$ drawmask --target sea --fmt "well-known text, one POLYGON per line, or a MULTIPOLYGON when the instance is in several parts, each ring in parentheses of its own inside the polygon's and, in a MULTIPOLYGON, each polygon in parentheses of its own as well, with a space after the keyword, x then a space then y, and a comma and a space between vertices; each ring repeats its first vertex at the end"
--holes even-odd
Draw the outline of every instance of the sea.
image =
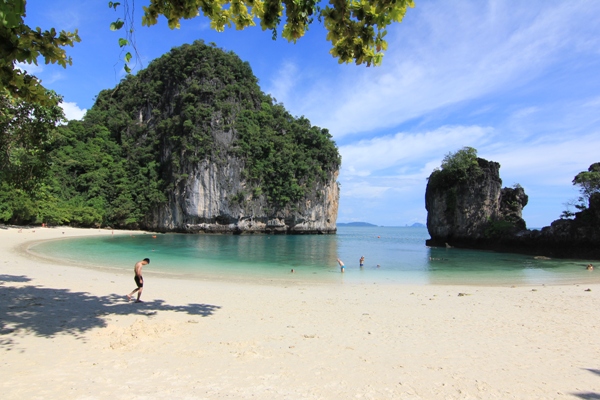
POLYGON ((538 259, 528 255, 448 248, 429 248, 424 243, 429 237, 426 227, 358 227, 340 226, 335 235, 274 235, 258 234, 236 235, 194 234, 162 234, 142 233, 133 235, 119 234, 77 238, 68 238, 35 243, 28 250, 40 257, 88 268, 131 271, 135 263, 144 258, 150 258, 150 264, 144 267, 144 274, 160 274, 177 278, 274 283, 296 282, 301 283, 401 284, 482 285, 531 285, 600 283, 600 269, 588 272, 585 267, 594 260, 538 259), (345 270, 343 274, 337 262, 338 257, 345 264, 345 270), (364 267, 358 266, 361 255, 365 258, 364 267))

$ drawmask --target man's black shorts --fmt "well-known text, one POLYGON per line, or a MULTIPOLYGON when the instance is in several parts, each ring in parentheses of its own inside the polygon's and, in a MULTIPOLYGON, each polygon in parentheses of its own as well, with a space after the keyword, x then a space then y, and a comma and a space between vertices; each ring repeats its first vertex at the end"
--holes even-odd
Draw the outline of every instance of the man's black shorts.
POLYGON ((143 278, 140 276, 135 276, 134 279, 137 286, 139 288, 143 287, 143 278))

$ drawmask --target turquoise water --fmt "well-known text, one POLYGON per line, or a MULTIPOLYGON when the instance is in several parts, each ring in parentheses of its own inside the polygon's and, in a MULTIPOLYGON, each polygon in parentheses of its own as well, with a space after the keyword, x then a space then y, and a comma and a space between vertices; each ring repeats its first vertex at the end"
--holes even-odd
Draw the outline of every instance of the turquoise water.
POLYGON ((131 271, 135 262, 148 256, 152 263, 144 269, 145 273, 157 273, 207 279, 278 281, 345 282, 356 283, 471 284, 500 285, 581 283, 600 282, 600 271, 585 271, 585 265, 593 260, 537 260, 530 256, 502 253, 426 247, 424 242, 429 236, 426 228, 398 227, 339 227, 337 235, 214 235, 152 234, 102 236, 59 240, 37 243, 29 249, 39 255, 67 261, 78 265, 120 269, 131 271), (345 263, 346 272, 342 275, 336 261, 338 257, 345 263), (365 256, 365 265, 360 269, 358 259, 365 256))

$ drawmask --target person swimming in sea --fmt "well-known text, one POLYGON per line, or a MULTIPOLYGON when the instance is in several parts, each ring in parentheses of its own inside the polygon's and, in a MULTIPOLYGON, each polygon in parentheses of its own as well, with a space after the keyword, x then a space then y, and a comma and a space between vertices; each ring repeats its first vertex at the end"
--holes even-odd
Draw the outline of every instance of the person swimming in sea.
POLYGON ((593 270, 594 268, 592 264, 588 264, 586 268, 588 270, 593 270))

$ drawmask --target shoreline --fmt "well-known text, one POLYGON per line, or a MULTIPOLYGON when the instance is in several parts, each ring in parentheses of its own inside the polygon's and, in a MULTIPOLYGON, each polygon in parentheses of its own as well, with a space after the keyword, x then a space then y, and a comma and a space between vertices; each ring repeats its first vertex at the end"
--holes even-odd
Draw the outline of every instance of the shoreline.
MULTIPOLYGON (((406 270, 363 268, 348 268, 345 274, 339 274, 338 268, 305 269, 300 265, 290 265, 297 272, 291 275, 288 269, 283 268, 263 270, 258 263, 254 269, 238 268, 216 264, 214 260, 203 261, 203 268, 195 269, 184 263, 184 268, 178 268, 169 257, 159 256, 158 264, 150 265, 145 273, 171 279, 181 279, 205 281, 233 282, 263 285, 326 285, 339 284, 360 285, 367 284, 390 285, 423 285, 500 287, 525 286, 587 284, 600 283, 599 277, 592 273, 580 271, 575 265, 585 260, 559 259, 539 262, 535 266, 516 271, 499 269, 495 272, 486 268, 462 271, 458 263, 454 272, 451 268, 446 271, 406 270), (568 269, 563 270, 560 264, 556 274, 553 264, 557 262, 565 265, 568 269)), ((104 258, 102 253, 91 251, 89 259, 60 258, 56 251, 47 253, 36 249, 36 245, 73 238, 59 235, 55 237, 28 241, 19 246, 24 255, 34 260, 45 261, 58 265, 64 264, 106 272, 129 271, 129 262, 135 262, 130 257, 130 252, 121 252, 119 258, 104 258)), ((129 236, 155 238, 157 233, 148 231, 118 231, 113 239, 120 240, 129 236)), ((86 237, 99 238, 110 237, 114 231, 106 230, 84 229, 86 237)), ((590 262, 586 259, 582 269, 590 262)), ((489 253, 485 250, 479 251, 474 252, 489 253)), ((517 258, 523 255, 514 254, 517 258)), ((152 254, 146 253, 153 259, 152 254)))
POLYGON ((127 302, 124 295, 134 289, 133 271, 91 269, 29 258, 17 250, 26 242, 65 237, 77 237, 110 234, 110 230, 63 228, 21 228, 0 227, 0 369, 2 398, 177 398, 206 399, 233 398, 284 399, 364 398, 451 399, 595 398, 600 396, 600 346, 598 312, 600 305, 600 284, 492 286, 399 285, 279 283, 263 284, 172 278, 148 273, 141 304, 127 302))

